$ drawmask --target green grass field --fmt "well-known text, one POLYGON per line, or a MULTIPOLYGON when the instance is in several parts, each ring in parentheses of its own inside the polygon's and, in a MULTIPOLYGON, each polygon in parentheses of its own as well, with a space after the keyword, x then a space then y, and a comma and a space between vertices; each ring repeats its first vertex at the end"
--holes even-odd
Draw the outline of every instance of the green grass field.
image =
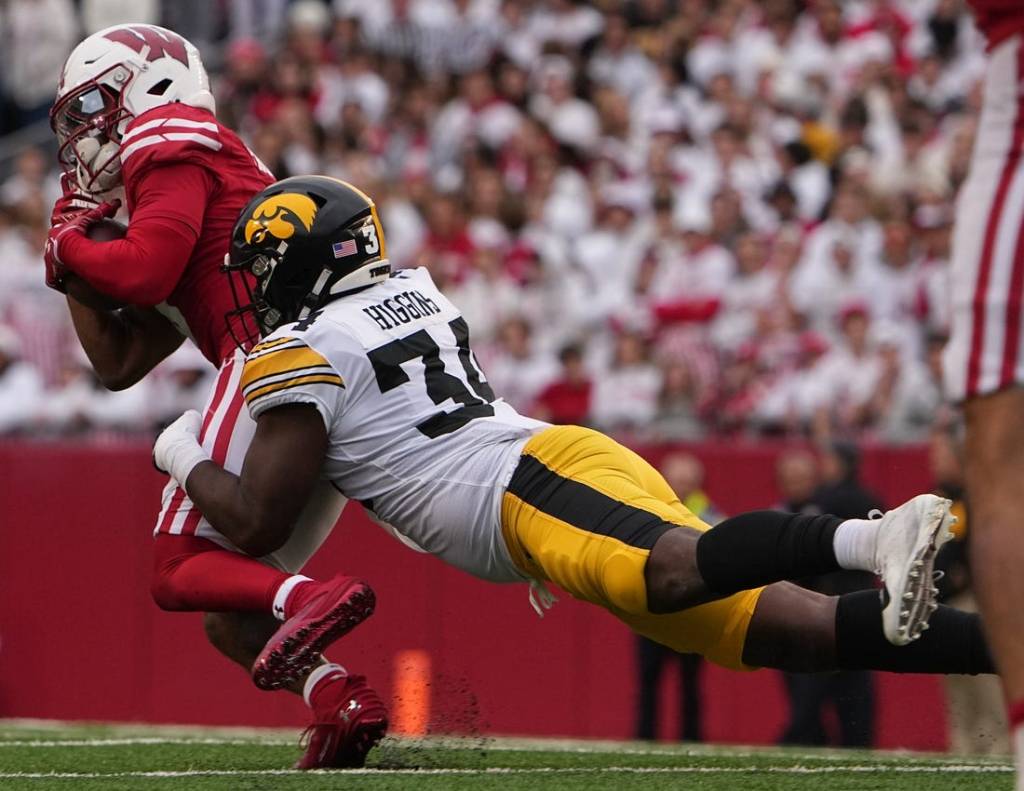
POLYGON ((813 789, 817 791, 883 791, 887 789, 967 790, 1011 789, 1012 777, 1007 761, 892 753, 767 750, 732 747, 702 747, 603 742, 477 738, 467 739, 385 740, 373 754, 368 768, 356 771, 300 773, 289 768, 299 753, 293 732, 115 726, 70 726, 0 721, 0 789, 70 789, 92 791, 195 789, 205 791, 257 791, 343 789, 378 791, 382 789, 580 789, 696 789, 714 791, 813 789))

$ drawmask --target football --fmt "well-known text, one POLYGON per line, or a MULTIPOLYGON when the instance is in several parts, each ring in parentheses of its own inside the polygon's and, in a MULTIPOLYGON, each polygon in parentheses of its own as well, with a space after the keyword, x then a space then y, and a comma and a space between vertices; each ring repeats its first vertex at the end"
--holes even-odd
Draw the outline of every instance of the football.
MULTIPOLYGON (((65 287, 68 295, 78 302, 93 309, 108 311, 124 308, 125 304, 99 292, 83 279, 72 273, 68 273, 65 278, 65 287)), ((85 235, 90 239, 96 241, 110 241, 123 238, 127 231, 127 226, 115 220, 106 218, 100 220, 89 227, 85 235)))

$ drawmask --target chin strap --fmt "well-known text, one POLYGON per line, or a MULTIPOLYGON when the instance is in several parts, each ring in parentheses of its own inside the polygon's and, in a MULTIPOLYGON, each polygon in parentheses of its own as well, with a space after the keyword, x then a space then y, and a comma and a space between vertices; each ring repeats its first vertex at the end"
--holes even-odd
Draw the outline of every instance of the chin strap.
MULTIPOLYGON (((325 267, 321 272, 316 282, 310 292, 309 296, 315 297, 314 303, 319 303, 323 290, 331 276, 332 272, 330 268, 325 267)), ((298 320, 305 319, 313 309, 309 304, 305 304, 298 314, 298 320)))
MULTIPOLYGON (((378 275, 371 278, 369 272, 375 267, 390 267, 388 259, 379 259, 368 264, 338 280, 331 287, 327 293, 333 297, 340 296, 350 291, 359 290, 387 278, 378 275)), ((329 280, 334 273, 329 267, 324 267, 310 291, 308 296, 315 298, 309 301, 320 305, 322 296, 329 280)), ((297 316, 298 321, 304 319, 312 312, 313 308, 308 304, 304 304, 297 316)))

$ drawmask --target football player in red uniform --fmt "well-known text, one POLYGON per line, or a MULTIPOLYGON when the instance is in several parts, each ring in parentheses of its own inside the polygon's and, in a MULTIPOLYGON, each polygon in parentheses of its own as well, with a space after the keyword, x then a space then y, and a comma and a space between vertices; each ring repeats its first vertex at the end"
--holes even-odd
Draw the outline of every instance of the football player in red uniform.
POLYGON ((1004 685, 1018 768, 1017 788, 1024 791, 1024 614, 1019 604, 1024 600, 1024 537, 1020 530, 1019 486, 1024 477, 1024 315, 1024 81, 1024 4, 1019 0, 970 0, 979 27, 987 39, 989 58, 986 71, 983 103, 969 173, 958 198, 952 256, 953 331, 944 358, 947 389, 953 398, 964 402, 967 426, 966 469, 972 524, 971 561, 981 610, 1004 685))
MULTIPOLYGON (((100 379, 112 390, 135 384, 188 337, 220 371, 200 424, 203 446, 221 464, 239 469, 254 430, 238 388, 244 359, 231 336, 242 335, 239 315, 225 319, 235 304, 227 279, 220 272, 236 217, 248 200, 274 180, 269 171, 233 132, 217 122, 207 75, 196 48, 177 34, 152 25, 118 25, 89 36, 68 56, 50 119, 60 145, 64 192, 54 209, 45 257, 48 285, 62 291, 76 280, 128 307, 117 312, 94 309, 69 297, 68 304, 78 336, 100 379), (131 215, 124 238, 102 242, 87 238, 89 225, 116 212, 120 193, 131 215)), ((346 500, 326 485, 311 493, 314 500, 299 519, 296 540, 257 560, 240 552, 205 520, 173 479, 165 489, 156 528, 153 597, 163 609, 204 611, 210 641, 230 658, 249 668, 281 620, 298 614, 308 622, 310 650, 352 628, 373 611, 373 593, 365 583, 342 575, 323 585, 297 574, 334 525, 346 500)), ((300 767, 359 765, 387 727, 384 705, 362 677, 348 674, 341 666, 323 662, 309 674, 292 680, 292 691, 302 692, 314 713, 313 737, 300 767)))

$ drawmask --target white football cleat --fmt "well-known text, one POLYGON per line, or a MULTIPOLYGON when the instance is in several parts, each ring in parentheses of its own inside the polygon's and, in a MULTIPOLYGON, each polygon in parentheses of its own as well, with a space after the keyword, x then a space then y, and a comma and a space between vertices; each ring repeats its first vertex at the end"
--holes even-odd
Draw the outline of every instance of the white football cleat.
POLYGON ((939 548, 953 536, 950 529, 957 519, 950 513, 951 500, 925 493, 881 515, 875 551, 876 569, 884 584, 882 619, 885 636, 894 645, 906 645, 919 637, 928 626, 928 619, 937 607, 936 598, 938 591, 933 582, 933 565, 939 548))

